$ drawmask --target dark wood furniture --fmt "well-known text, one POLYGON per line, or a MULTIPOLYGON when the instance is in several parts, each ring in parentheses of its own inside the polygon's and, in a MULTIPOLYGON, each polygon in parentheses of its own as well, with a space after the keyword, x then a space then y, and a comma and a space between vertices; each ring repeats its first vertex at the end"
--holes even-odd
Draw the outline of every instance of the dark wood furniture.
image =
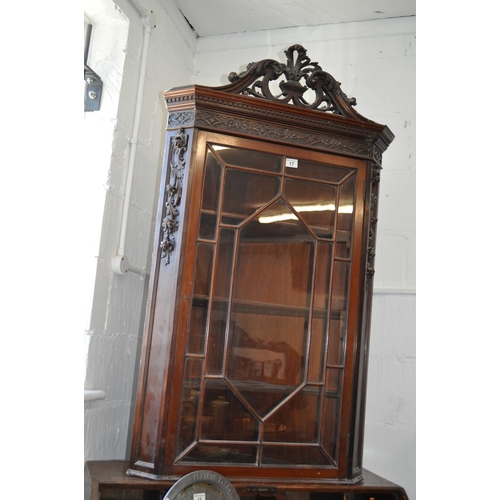
POLYGON ((200 468, 216 471, 236 484, 250 483, 266 489, 317 492, 365 481, 362 465, 365 395, 374 266, 378 187, 382 154, 394 137, 387 127, 366 119, 354 110, 355 100, 347 98, 336 80, 308 58, 304 48, 297 44, 286 51, 287 65, 269 59, 248 65, 246 73, 230 75, 230 85, 214 88, 193 85, 164 92, 168 111, 166 148, 157 222, 129 475, 168 482, 200 468))
MULTIPOLYGON (((127 475, 129 461, 89 461, 86 465, 91 482, 91 500, 105 500, 117 498, 124 500, 140 498, 161 499, 174 483, 173 480, 153 480, 127 475)), ((409 500, 403 488, 363 468, 363 480, 354 485, 338 484, 322 486, 313 497, 314 500, 368 500, 372 498, 376 500, 409 500)), ((239 482, 232 482, 242 500, 255 497, 258 493, 252 483, 239 482)), ((270 492, 259 492, 262 500, 280 499, 286 495, 286 490, 277 490, 270 492)), ((300 500, 308 498, 307 494, 299 491, 295 496, 300 500)))

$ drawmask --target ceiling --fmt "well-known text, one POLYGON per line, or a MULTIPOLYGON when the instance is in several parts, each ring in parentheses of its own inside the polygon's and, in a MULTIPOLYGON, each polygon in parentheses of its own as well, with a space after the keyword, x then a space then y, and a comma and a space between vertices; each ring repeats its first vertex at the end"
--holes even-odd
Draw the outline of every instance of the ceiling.
POLYGON ((214 35, 300 26, 306 26, 364 21, 378 19, 412 16, 416 15, 416 0, 209 0, 173 0, 199 37, 214 35))

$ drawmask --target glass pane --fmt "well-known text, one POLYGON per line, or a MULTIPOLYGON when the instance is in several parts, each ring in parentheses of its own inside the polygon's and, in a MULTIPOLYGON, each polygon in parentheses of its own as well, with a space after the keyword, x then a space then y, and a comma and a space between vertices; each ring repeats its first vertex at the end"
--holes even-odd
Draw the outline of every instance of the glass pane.
POLYGON ((339 416, 340 406, 338 396, 330 391, 327 391, 323 406, 323 411, 321 439, 321 443, 325 451, 333 460, 338 461, 338 450, 339 446, 338 439, 338 427, 340 420, 340 414, 339 416))
POLYGON ((259 424, 255 418, 245 407, 242 403, 227 386, 221 379, 219 380, 207 380, 203 401, 203 412, 200 438, 210 440, 257 441, 259 424))
POLYGON ((323 380, 323 371, 325 348, 325 340, 326 330, 328 323, 328 306, 330 279, 329 281, 331 263, 332 243, 317 242, 317 256, 313 305, 313 316, 311 332, 311 342, 309 358, 308 380, 314 382, 318 382, 323 380))
POLYGON ((347 309, 349 286, 349 279, 350 263, 342 261, 335 261, 333 272, 333 283, 332 308, 330 322, 328 357, 328 364, 341 365, 344 363, 344 355, 347 326, 347 309))
POLYGON ((218 208, 221 179, 222 165, 210 149, 208 149, 205 167, 204 185, 202 199, 202 211, 216 212, 218 208))
POLYGON ((335 261, 333 272, 333 281, 332 310, 330 320, 330 327, 328 351, 328 364, 342 365, 344 361, 344 355, 345 341, 347 329, 347 302, 349 290, 349 278, 350 262, 335 261))
POLYGON ((353 219, 355 191, 355 183, 356 177, 353 175, 339 187, 339 206, 337 219, 336 240, 336 256, 348 258, 351 252, 351 239, 353 219))
POLYGON ((196 426, 196 422, 198 411, 202 365, 202 360, 198 359, 191 359, 187 358, 185 362, 184 375, 184 382, 182 394, 182 408, 180 416, 181 420, 179 427, 179 432, 177 444, 177 453, 179 454, 189 446, 195 440, 196 426))
POLYGON ((271 172, 279 173, 281 170, 283 162, 283 157, 276 155, 250 150, 224 146, 214 145, 213 147, 224 161, 226 163, 231 165, 244 167, 271 172))
POLYGON ((225 333, 227 320, 228 309, 234 246, 235 230, 222 228, 220 232, 217 248, 217 257, 214 284, 214 294, 211 312, 210 329, 207 351, 207 374, 218 375, 222 373, 224 346, 225 346, 225 333))
POLYGON ((295 308, 309 308, 314 257, 314 240, 300 221, 288 219, 294 215, 283 201, 279 200, 241 229, 237 255, 235 278, 234 300, 249 301, 259 303, 287 305, 296 307, 291 311, 299 311, 295 308), (261 223, 262 219, 267 220, 276 217, 273 223, 261 223))
POLYGON ((229 341, 228 377, 255 411, 262 415, 281 399, 292 392, 304 377, 305 353, 307 346, 308 321, 312 280, 312 267, 314 260, 314 239, 299 220, 290 218, 294 215, 284 200, 279 200, 240 230, 233 295, 233 312, 231 318, 229 341), (271 391, 262 391, 269 385, 273 386, 271 391), (267 222, 262 224, 261 218, 265 218, 267 222))
POLYGON ((338 396, 338 392, 340 391, 341 387, 341 379, 343 372, 343 368, 328 368, 326 375, 326 386, 327 396, 332 397, 338 396))
POLYGON ((347 308, 347 303, 349 287, 349 275, 350 263, 348 262, 335 260, 333 272, 333 286, 332 309, 334 311, 345 311, 347 308))
POLYGON ((207 320, 208 304, 206 299, 194 299, 192 304, 190 324, 188 338, 187 352, 190 354, 203 354, 204 350, 206 322, 207 320))
POLYGON ((268 419, 264 423, 264 430, 263 437, 264 441, 271 441, 305 443, 312 443, 318 441, 319 424, 318 420, 321 408, 320 387, 307 386, 296 394, 288 401, 268 419))
POLYGON ((212 271, 214 249, 214 245, 205 243, 198 243, 197 248, 197 252, 193 293, 198 296, 208 297, 210 290, 212 271))
POLYGON ((210 289, 211 281, 214 246, 209 244, 199 243, 197 247, 197 252, 194 283, 194 293, 191 311, 191 319, 189 327, 187 352, 192 353, 203 353, 207 315, 208 297, 210 289))
POLYGON ((223 215, 222 222, 225 224, 235 224, 235 218, 241 222, 271 200, 278 195, 280 181, 277 177, 231 169, 227 169, 224 188, 223 215))
POLYGON ((277 465, 332 465, 330 461, 323 453, 319 447, 313 446, 298 446, 288 447, 275 445, 275 446, 266 445, 268 446, 263 446, 262 459, 262 464, 277 465))
POLYGON ((234 445, 224 444, 223 446, 211 444, 202 444, 200 443, 184 457, 183 456, 182 462, 201 462, 216 463, 239 464, 256 464, 257 450, 256 446, 244 445, 234 445))
POLYGON ((304 160, 298 160, 298 168, 286 168, 286 175, 316 179, 320 181, 324 181, 336 183, 340 182, 348 175, 353 171, 353 169, 308 161, 304 160))
POLYGON ((280 401, 291 393, 299 384, 303 377, 305 339, 307 334, 307 320, 303 318, 298 318, 268 314, 246 314, 238 313, 233 315, 235 321, 231 323, 230 337, 230 357, 228 361, 228 378, 248 404, 262 417, 280 401), (285 331, 288 337, 284 335, 285 331))
POLYGON ((346 313, 342 311, 343 312, 332 312, 332 315, 330 323, 328 351, 328 365, 343 365, 345 356, 345 343, 347 331, 346 313))
POLYGON ((335 218, 336 186, 294 179, 286 179, 285 186, 285 196, 309 227, 318 237, 332 239, 335 218))
POLYGON ((201 213, 199 231, 199 238, 207 240, 214 240, 216 232, 216 222, 217 218, 215 214, 201 213))

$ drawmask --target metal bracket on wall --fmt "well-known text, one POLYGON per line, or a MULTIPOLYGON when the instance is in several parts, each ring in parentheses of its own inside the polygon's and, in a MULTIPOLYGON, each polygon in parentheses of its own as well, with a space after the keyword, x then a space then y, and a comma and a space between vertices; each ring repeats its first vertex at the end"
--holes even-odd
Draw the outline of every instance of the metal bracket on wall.
POLYGON ((99 110, 102 92, 103 83, 100 77, 90 68, 84 63, 84 79, 86 83, 84 111, 95 111, 99 110))

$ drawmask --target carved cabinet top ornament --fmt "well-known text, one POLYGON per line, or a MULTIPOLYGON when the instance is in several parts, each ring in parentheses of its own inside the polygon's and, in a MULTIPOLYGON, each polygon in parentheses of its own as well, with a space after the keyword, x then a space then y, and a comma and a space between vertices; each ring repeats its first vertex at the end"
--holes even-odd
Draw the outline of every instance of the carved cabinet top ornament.
POLYGON ((292 103, 297 106, 369 121, 351 108, 356 105, 356 99, 347 97, 340 88, 341 83, 335 80, 333 76, 323 70, 317 62, 312 62, 307 55, 307 50, 301 45, 295 44, 284 51, 287 59, 287 65, 271 59, 264 59, 259 62, 248 64, 247 70, 239 74, 234 72, 230 73, 228 79, 234 84, 218 89, 271 100, 282 103, 292 103), (278 82, 280 93, 276 95, 271 86, 271 82, 278 82), (311 92, 312 98, 308 99, 307 91, 311 92))

